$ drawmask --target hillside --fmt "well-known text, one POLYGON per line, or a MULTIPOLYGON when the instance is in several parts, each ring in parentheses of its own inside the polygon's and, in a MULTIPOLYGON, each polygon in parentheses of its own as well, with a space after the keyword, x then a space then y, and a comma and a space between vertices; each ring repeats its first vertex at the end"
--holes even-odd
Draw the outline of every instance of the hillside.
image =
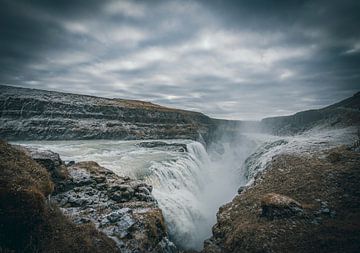
POLYGON ((304 111, 288 116, 266 118, 261 121, 261 125, 264 131, 267 131, 277 135, 290 134, 297 134, 315 127, 343 127, 360 124, 360 91, 351 97, 337 103, 321 109, 304 111))
POLYGON ((0 252, 52 252, 56 253, 71 252, 137 252, 170 253, 177 252, 173 243, 169 240, 162 212, 152 194, 152 187, 143 181, 122 177, 92 161, 81 162, 67 165, 63 162, 58 154, 48 150, 30 149, 0 141, 0 252))
POLYGON ((0 138, 8 140, 36 140, 47 139, 51 140, 62 139, 162 139, 176 138, 198 139, 200 134, 206 139, 214 132, 216 125, 209 117, 201 113, 169 108, 147 102, 134 100, 112 99, 90 96, 14 87, 0 85, 0 138))
POLYGON ((74 223, 59 210, 58 206, 50 204, 48 199, 54 188, 54 184, 48 171, 29 157, 22 151, 17 150, 7 143, 0 141, 0 252, 56 252, 60 253, 71 252, 120 252, 113 241, 99 231, 91 224, 84 224, 78 225, 74 223))
POLYGON ((264 173, 258 175, 253 185, 240 189, 238 195, 229 203, 221 207, 217 215, 217 222, 213 228, 213 236, 204 243, 205 247, 202 253, 275 252, 359 252, 360 227, 359 190, 358 182, 360 178, 360 154, 355 150, 341 146, 330 150, 317 152, 309 154, 282 154, 274 157, 264 173))

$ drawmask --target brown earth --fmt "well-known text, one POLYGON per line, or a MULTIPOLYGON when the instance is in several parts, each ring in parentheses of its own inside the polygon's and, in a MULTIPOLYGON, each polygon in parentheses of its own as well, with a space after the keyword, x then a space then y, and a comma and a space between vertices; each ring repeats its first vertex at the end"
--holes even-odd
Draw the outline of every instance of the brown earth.
POLYGON ((271 165, 260 175, 256 179, 254 185, 246 189, 234 198, 233 201, 221 207, 217 215, 219 221, 213 228, 213 237, 205 242, 204 252, 208 253, 215 252, 346 252, 360 252, 360 153, 352 151, 343 146, 331 150, 317 153, 310 156, 306 155, 281 155, 273 158, 271 165), (262 215, 261 200, 270 193, 280 194, 290 198, 300 204, 303 209, 300 213, 282 217, 269 218, 262 215))

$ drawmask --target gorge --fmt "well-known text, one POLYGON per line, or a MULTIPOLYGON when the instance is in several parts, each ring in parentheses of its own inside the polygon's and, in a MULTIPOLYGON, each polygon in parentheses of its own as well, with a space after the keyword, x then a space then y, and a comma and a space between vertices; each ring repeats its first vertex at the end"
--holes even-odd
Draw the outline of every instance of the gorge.
MULTIPOLYGON (((325 152, 340 145, 351 147, 356 137, 360 120, 359 105, 359 93, 348 99, 323 109, 300 113, 293 116, 265 119, 260 122, 225 121, 210 118, 200 113, 167 108, 145 102, 93 97, 4 86, 0 86, 1 93, 0 100, 1 115, 0 122, 0 137, 17 146, 25 147, 35 160, 34 154, 52 151, 59 154, 74 183, 76 171, 87 170, 103 171, 98 166, 108 169, 123 180, 121 184, 130 185, 126 180, 136 180, 152 187, 140 190, 135 186, 128 190, 134 197, 121 201, 120 217, 128 217, 126 212, 150 214, 158 207, 164 216, 168 236, 160 236, 159 244, 143 247, 152 252, 174 252, 190 250, 209 252, 238 252, 236 247, 231 248, 224 239, 236 235, 236 228, 219 232, 224 226, 222 222, 228 218, 224 213, 236 211, 238 198, 258 184, 257 179, 271 166, 274 158, 282 155, 297 156, 310 156, 318 152, 325 152), (145 193, 154 197, 156 204, 146 197, 140 198, 145 193), (95 161, 98 165, 88 165, 85 161, 95 161), (135 203, 141 207, 134 207, 135 203)), ((93 216, 84 211, 94 209, 102 203, 92 200, 94 195, 80 194, 86 189, 78 188, 78 193, 73 193, 67 189, 62 193, 54 192, 52 197, 64 213, 73 219, 76 224, 93 223, 97 229, 114 238, 114 233, 104 229, 98 215, 93 216), (62 203, 62 196, 67 196, 68 200, 62 203), (74 202, 69 202, 71 198, 75 198, 74 202)), ((133 247, 137 242, 134 230, 142 229, 135 217, 128 218, 124 231, 133 237, 115 236, 125 252, 135 252, 133 247), (135 241, 127 243, 128 238, 135 241)), ((107 194, 96 188, 95 195, 107 194)), ((81 182, 77 187, 83 187, 81 182)))

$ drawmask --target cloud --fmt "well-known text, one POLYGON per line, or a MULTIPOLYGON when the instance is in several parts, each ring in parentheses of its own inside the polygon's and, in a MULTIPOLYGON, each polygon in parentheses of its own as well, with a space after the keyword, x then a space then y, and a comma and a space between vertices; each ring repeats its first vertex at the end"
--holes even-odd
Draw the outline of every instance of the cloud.
POLYGON ((134 1, 112 1, 110 2, 105 4, 104 8, 105 12, 111 15, 121 15, 136 18, 140 18, 145 16, 146 14, 146 9, 144 5, 137 3, 134 1))
POLYGON ((243 1, 182 1, 178 0, 164 1, 93 1, 54 1, 36 0, 30 2, 23 0, 5 0, 0 11, 0 30, 2 37, 0 44, 0 82, 4 84, 120 98, 140 99, 175 107, 200 111, 214 117, 233 119, 260 119, 267 116, 291 114, 298 111, 327 105, 351 95, 359 89, 360 74, 359 33, 360 18, 357 14, 360 8, 356 1, 243 1))

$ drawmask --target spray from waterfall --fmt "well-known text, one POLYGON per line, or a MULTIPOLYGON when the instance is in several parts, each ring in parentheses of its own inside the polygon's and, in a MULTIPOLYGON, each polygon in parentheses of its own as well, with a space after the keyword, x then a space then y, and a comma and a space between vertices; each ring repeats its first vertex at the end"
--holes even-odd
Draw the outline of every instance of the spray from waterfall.
POLYGON ((148 183, 154 185, 154 195, 163 211, 170 234, 175 243, 186 249, 201 249, 203 245, 203 241, 211 236, 211 227, 216 223, 216 214, 220 206, 230 201, 236 194, 238 188, 244 180, 241 171, 241 166, 243 162, 249 154, 250 143, 239 143, 235 145, 230 143, 219 143, 212 147, 207 151, 201 143, 197 142, 192 142, 187 145, 188 153, 176 160, 170 161, 162 161, 153 163, 150 169, 151 173, 147 179, 148 183))
POLYGON ((35 142, 25 144, 34 147, 52 150, 60 154, 65 161, 73 160, 80 161, 93 160, 120 175, 144 180, 153 186, 153 194, 157 200, 163 212, 171 239, 179 246, 185 249, 201 250, 204 241, 211 236, 211 228, 216 222, 216 214, 220 206, 230 201, 236 194, 238 187, 245 183, 242 165, 254 148, 254 143, 247 138, 241 138, 222 140, 205 148, 202 143, 189 140, 166 140, 167 145, 176 144, 186 145, 187 152, 180 152, 173 148, 160 147, 156 148, 148 148, 137 145, 142 141, 112 141, 108 140, 35 142))

